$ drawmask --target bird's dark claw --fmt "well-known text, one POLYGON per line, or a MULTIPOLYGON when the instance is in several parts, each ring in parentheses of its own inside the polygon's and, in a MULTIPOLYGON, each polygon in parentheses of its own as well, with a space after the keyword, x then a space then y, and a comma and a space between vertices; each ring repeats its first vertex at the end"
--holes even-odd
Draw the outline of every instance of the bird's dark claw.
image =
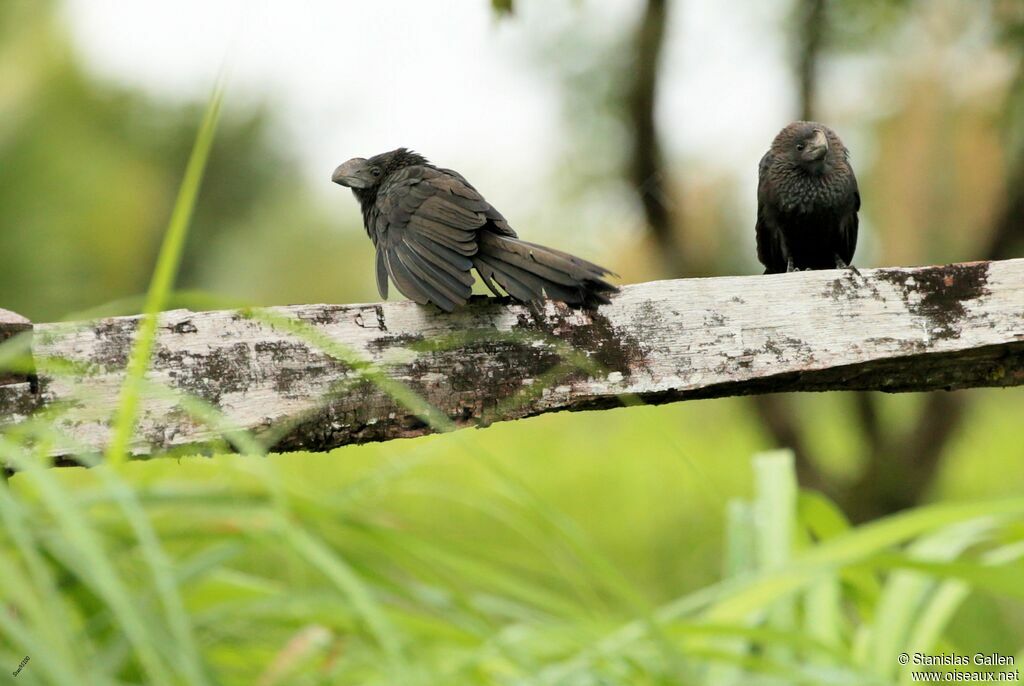
POLYGON ((842 258, 835 254, 835 261, 837 269, 850 269, 857 277, 861 277, 861 274, 857 268, 857 267, 851 264, 847 264, 842 258))

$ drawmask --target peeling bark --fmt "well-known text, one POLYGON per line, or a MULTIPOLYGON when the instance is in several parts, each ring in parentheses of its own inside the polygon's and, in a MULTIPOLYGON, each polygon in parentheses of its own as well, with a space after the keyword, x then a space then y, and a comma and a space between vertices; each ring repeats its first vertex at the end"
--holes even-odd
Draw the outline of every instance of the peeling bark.
MULTIPOLYGON (((137 455, 216 441, 219 431, 196 420, 181 403, 181 394, 198 397, 219 410, 234 426, 252 431, 277 450, 324 450, 342 445, 420 435, 432 431, 417 415, 362 375, 358 359, 367 360, 420 395, 459 428, 559 411, 613 407, 629 396, 650 403, 785 391, 863 390, 910 391, 1024 384, 1024 259, 918 268, 864 270, 862 278, 844 270, 762 276, 664 281, 629 286, 597 311, 578 311, 549 301, 542 310, 481 296, 450 316, 407 302, 360 305, 317 305, 271 308, 272 315, 300 321, 318 336, 357 354, 342 360, 318 348, 314 339, 241 312, 163 312, 148 380, 173 388, 175 393, 146 393, 132 449, 137 455)), ((76 444, 100 451, 106 444, 138 318, 124 316, 78 324, 36 324, 33 354, 40 372, 39 403, 64 409, 55 420, 76 444), (72 377, 54 373, 53 359, 73 362, 79 371, 72 377)), ((57 452, 74 453, 71 442, 57 452)))

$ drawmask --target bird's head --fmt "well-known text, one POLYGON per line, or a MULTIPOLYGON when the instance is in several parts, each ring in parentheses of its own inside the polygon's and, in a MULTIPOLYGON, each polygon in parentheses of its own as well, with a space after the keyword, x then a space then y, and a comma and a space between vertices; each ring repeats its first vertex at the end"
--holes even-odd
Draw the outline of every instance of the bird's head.
POLYGON ((810 173, 822 174, 834 160, 837 147, 842 147, 835 135, 826 127, 815 122, 798 121, 789 125, 780 132, 771 146, 775 154, 786 160, 794 167, 799 167, 810 173))
POLYGON ((355 190, 363 190, 375 188, 390 174, 405 167, 416 165, 428 164, 427 160, 420 155, 405 148, 399 149, 376 155, 368 159, 359 157, 350 159, 336 168, 332 176, 332 181, 355 190))
POLYGON ((357 157, 350 159, 337 167, 332 176, 332 181, 340 185, 356 189, 364 189, 369 188, 379 182, 383 172, 379 166, 371 166, 366 158, 357 157))

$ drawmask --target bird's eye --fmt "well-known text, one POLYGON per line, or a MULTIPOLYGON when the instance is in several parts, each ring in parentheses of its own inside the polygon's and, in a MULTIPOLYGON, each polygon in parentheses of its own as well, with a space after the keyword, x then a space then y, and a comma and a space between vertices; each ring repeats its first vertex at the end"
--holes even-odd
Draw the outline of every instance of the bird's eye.
POLYGON ((798 145, 797 143, 796 149, 799 151, 803 151, 805 148, 805 144, 803 143, 799 143, 798 145))
POLYGON ((378 177, 381 175, 381 171, 379 167, 375 167, 371 169, 371 173, 374 177, 378 177))

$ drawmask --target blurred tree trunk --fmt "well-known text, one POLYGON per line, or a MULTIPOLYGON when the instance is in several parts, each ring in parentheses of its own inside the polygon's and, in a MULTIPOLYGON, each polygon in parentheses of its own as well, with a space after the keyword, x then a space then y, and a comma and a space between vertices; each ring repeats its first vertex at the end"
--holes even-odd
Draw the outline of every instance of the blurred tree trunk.
POLYGON ((632 135, 632 142, 628 167, 628 179, 637 191, 644 211, 646 223, 657 246, 666 272, 674 278, 687 274, 687 259, 680 233, 681 223, 667 192, 667 176, 664 166, 664 158, 655 115, 659 68, 666 30, 669 0, 648 0, 645 7, 633 41, 634 63, 633 78, 626 85, 625 99, 632 135))
POLYGON ((798 39, 799 50, 796 59, 796 65, 799 89, 799 104, 800 120, 812 120, 816 111, 819 54, 824 41, 826 27, 825 16, 825 0, 798 0, 798 39))

